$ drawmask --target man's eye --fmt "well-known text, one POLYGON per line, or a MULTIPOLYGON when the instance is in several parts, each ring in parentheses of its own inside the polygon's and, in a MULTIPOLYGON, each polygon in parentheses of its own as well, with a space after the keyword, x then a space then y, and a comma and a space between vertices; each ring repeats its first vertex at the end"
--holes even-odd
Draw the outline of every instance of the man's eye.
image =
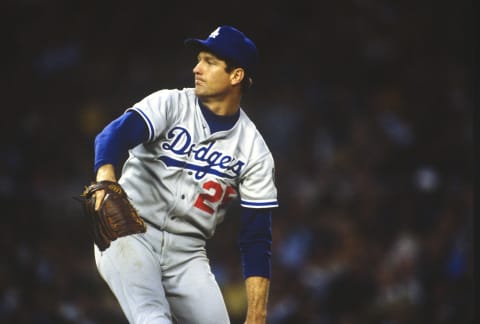
POLYGON ((198 57, 197 59, 197 63, 204 62, 209 65, 213 65, 216 64, 216 60, 214 58, 204 57, 198 57))

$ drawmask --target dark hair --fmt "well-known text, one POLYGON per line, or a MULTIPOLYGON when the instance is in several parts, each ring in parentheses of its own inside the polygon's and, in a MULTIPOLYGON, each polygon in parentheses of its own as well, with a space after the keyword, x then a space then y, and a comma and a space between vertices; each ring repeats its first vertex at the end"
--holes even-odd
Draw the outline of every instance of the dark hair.
POLYGON ((232 72, 235 68, 240 68, 244 69, 245 72, 244 77, 241 83, 242 92, 246 92, 251 88, 253 84, 253 80, 252 78, 244 68, 226 60, 224 60, 226 64, 226 66, 225 71, 228 73, 232 72))

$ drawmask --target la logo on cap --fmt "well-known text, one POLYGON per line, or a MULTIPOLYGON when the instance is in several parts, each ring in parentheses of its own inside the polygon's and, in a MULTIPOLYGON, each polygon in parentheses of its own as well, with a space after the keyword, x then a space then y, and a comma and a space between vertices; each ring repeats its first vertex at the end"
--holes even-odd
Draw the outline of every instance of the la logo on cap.
POLYGON ((218 28, 214 30, 209 36, 211 38, 215 38, 219 35, 220 27, 216 27, 218 28))

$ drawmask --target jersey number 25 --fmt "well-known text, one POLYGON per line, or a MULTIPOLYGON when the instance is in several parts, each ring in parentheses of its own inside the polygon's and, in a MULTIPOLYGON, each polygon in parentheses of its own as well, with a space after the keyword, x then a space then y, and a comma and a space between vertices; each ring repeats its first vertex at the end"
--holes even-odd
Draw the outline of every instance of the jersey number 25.
POLYGON ((229 185, 225 187, 221 184, 212 180, 205 182, 202 187, 208 192, 199 194, 194 204, 195 207, 210 214, 214 213, 216 209, 226 204, 232 199, 236 197, 236 191, 233 186, 229 185))

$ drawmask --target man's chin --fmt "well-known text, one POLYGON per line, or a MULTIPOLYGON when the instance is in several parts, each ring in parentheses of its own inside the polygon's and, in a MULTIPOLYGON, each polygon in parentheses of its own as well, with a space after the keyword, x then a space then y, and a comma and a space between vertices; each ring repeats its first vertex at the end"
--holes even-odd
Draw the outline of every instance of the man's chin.
POLYGON ((194 91, 196 96, 200 98, 205 97, 207 97, 208 96, 206 92, 202 89, 198 87, 197 88, 196 86, 194 91))

